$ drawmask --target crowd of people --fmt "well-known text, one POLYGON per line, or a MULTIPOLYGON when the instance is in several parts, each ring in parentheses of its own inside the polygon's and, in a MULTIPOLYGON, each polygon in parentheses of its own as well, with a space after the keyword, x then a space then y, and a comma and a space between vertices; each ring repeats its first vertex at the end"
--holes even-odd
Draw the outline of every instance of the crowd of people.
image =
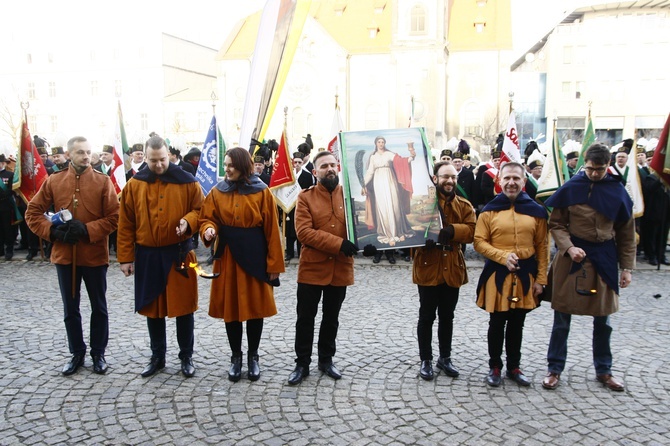
MULTIPOLYGON (((182 375, 194 376, 194 314, 199 304, 194 243, 199 237, 210 250, 214 273, 210 294, 209 316, 223 320, 232 357, 227 379, 234 382, 242 378, 244 324, 247 341, 247 378, 253 382, 262 376, 259 351, 264 319, 277 314, 273 289, 278 286, 287 261, 298 257, 295 353, 295 368, 288 378, 289 385, 299 385, 310 373, 316 315, 323 296, 321 324, 317 343, 318 369, 335 380, 343 376, 334 363, 339 316, 349 286, 354 283, 354 258, 362 249, 347 239, 344 199, 336 156, 324 149, 311 156, 311 138, 292 155, 293 170, 302 190, 294 209, 285 215, 278 208, 268 186, 272 169, 272 150, 262 146, 253 158, 243 147, 227 150, 224 161, 225 178, 205 197, 193 174, 201 152, 193 147, 182 160, 180 152, 155 133, 144 144, 132 145, 126 186, 118 197, 109 176, 114 163, 112 147, 103 146, 98 166, 94 166, 92 146, 84 137, 72 137, 65 147, 49 148, 40 140, 38 148, 51 175, 24 210, 30 261, 39 249, 47 249, 56 268, 64 310, 64 319, 71 358, 61 372, 70 376, 84 364, 87 350, 79 307, 81 280, 85 283, 91 305, 90 353, 95 373, 104 374, 108 368, 104 355, 109 333, 105 292, 111 237, 123 275, 134 276, 136 312, 146 317, 152 355, 140 375, 146 378, 160 371, 166 364, 166 317, 175 319, 182 375), (55 209, 69 209, 72 218, 61 222, 44 216, 55 209), (285 225, 285 250, 279 226, 285 225)), ((547 374, 541 386, 555 390, 565 366, 571 315, 593 316, 593 359, 597 380, 613 391, 624 391, 624 384, 613 376, 609 316, 618 310, 618 292, 631 284, 636 254, 643 252, 651 264, 669 263, 664 255, 669 223, 659 224, 658 213, 666 215, 669 198, 658 177, 646 167, 652 144, 641 137, 636 145, 638 168, 650 213, 634 220, 631 199, 624 187, 633 140, 625 140, 615 151, 597 142, 583 152, 583 166, 576 170, 580 147, 566 143, 565 155, 571 178, 548 199, 545 207, 534 199, 544 160, 534 140, 525 148, 526 163, 500 163, 502 141, 498 141, 488 163, 473 164, 468 143, 462 140, 457 151, 443 150, 432 171, 442 228, 437 238, 401 254, 412 262, 412 278, 418 289, 418 324, 419 377, 434 380, 432 337, 436 318, 439 355, 434 365, 452 379, 460 376, 451 348, 460 287, 469 282, 463 247, 470 243, 487 260, 477 283, 477 306, 489 313, 488 341, 489 371, 484 380, 491 388, 502 384, 503 374, 523 387, 532 384, 520 367, 525 316, 544 300, 550 301, 555 317, 547 353, 547 374), (551 260, 549 234, 558 251, 551 260)), ((5 259, 11 260, 17 234, 8 217, 12 196, 8 160, 0 155, 0 215, 5 259)), ((378 170, 388 164, 394 154, 386 150, 384 138, 379 137, 366 174, 366 197, 379 200, 390 191, 378 170)), ((389 220, 382 210, 371 217, 382 221, 380 237, 391 237, 382 230, 397 223, 389 220)), ((378 263, 382 253, 370 245, 363 251, 378 263)), ((389 196, 386 200, 391 208, 401 197, 389 196)))

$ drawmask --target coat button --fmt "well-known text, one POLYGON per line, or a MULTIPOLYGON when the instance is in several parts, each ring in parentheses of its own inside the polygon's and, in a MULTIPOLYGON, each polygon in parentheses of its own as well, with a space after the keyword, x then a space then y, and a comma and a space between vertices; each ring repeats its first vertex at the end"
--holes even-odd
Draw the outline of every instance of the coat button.
POLYGON ((334 228, 336 226, 333 224, 330 226, 334 228))

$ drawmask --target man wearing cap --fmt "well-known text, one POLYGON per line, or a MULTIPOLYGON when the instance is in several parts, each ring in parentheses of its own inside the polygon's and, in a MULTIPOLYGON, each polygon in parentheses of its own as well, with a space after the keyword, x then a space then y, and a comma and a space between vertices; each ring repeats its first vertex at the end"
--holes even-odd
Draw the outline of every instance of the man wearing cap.
POLYGON ((0 255, 4 255, 6 260, 12 260, 14 249, 15 231, 12 227, 12 220, 16 218, 18 211, 16 204, 15 195, 12 189, 13 178, 14 174, 6 169, 7 159, 4 154, 0 154, 0 255))
POLYGON ((453 152, 452 163, 457 172, 458 180, 456 187, 456 193, 457 195, 466 199, 472 204, 476 206, 476 201, 474 193, 474 184, 475 180, 474 175, 471 171, 463 167, 463 160, 464 154, 459 151, 453 152))
POLYGON ((528 195, 534 200, 535 200, 538 188, 538 181, 542 174, 544 159, 543 155, 538 151, 534 151, 528 159, 527 169, 528 167, 526 187, 525 189, 528 195))
MULTIPOLYGON (((482 178, 477 182, 479 185, 479 201, 478 205, 484 205, 490 201, 496 196, 495 185, 495 180, 498 173, 502 151, 496 148, 491 154, 491 160, 485 165, 480 167, 479 171, 477 176, 482 178)), ((500 146, 502 148, 502 142, 500 146)))
POLYGON ((579 153, 576 151, 571 151, 566 154, 566 162, 568 169, 569 177, 571 178, 575 175, 576 171, 576 168, 579 157, 579 153))
POLYGON ((54 163, 49 157, 50 153, 48 144, 46 140, 34 134, 33 140, 37 150, 42 160, 45 167, 46 168, 52 167, 54 163))
POLYGON ((201 151, 196 147, 192 147, 189 151, 183 158, 184 162, 189 163, 193 166, 196 172, 197 172, 197 167, 198 167, 201 155, 201 151))
POLYGON ((115 164, 113 155, 114 153, 114 146, 108 145, 103 145, 102 151, 100 154, 100 158, 102 162, 97 170, 111 177, 111 174, 115 164))
POLYGON ((615 163, 609 167, 608 172, 613 176, 617 178, 625 185, 627 181, 627 178, 629 169, 627 165, 628 158, 629 154, 628 150, 626 146, 621 146, 617 151, 615 158, 615 163))
POLYGON ((451 162, 453 153, 452 150, 448 149, 445 149, 441 151, 440 156, 440 161, 445 162, 451 162))
POLYGON ((25 217, 29 228, 42 238, 53 242, 51 261, 56 267, 64 310, 64 319, 71 358, 62 370, 62 375, 71 375, 84 364, 87 347, 83 336, 80 310, 81 280, 85 283, 91 309, 90 332, 90 351, 93 361, 93 371, 98 374, 104 374, 108 368, 104 356, 108 340, 108 321, 107 304, 105 295, 107 287, 106 277, 109 261, 107 236, 117 228, 119 204, 115 189, 109 177, 93 170, 90 166, 91 145, 84 137, 76 136, 67 141, 67 150, 71 163, 67 170, 56 172, 47 179, 34 198, 29 202, 25 217), (42 214, 53 207, 58 210, 67 209, 72 216, 71 220, 63 224, 53 223, 42 214))
POLYGON ((174 147, 170 146, 169 149, 169 156, 170 162, 180 167, 184 170, 190 173, 195 176, 195 169, 192 164, 184 162, 182 158, 180 150, 174 147))
POLYGON ((46 169, 49 176, 50 175, 61 170, 67 170, 69 165, 69 161, 63 147, 57 146, 59 147, 52 147, 51 151, 54 161, 54 165, 46 169))
POLYGON ((144 145, 139 143, 133 145, 130 150, 130 162, 131 168, 125 173, 126 177, 126 181, 129 181, 133 176, 147 165, 144 159, 144 145))
POLYGON ((253 160, 254 162, 254 173, 259 176, 260 180, 268 186, 270 182, 270 175, 265 172, 265 162, 264 157, 260 155, 256 155, 253 160))
POLYGON ((152 355, 149 363, 141 373, 141 377, 149 377, 164 368, 167 348, 165 317, 176 318, 177 341, 180 349, 181 372, 186 378, 196 374, 192 359, 194 343, 194 314, 198 304, 197 276, 189 263, 197 263, 191 241, 191 234, 198 231, 198 214, 204 198, 200 186, 195 177, 169 162, 167 144, 161 136, 153 136, 146 141, 147 168, 140 170, 126 185, 121 196, 119 223, 118 252, 117 257, 122 271, 126 277, 135 274, 135 311, 146 317, 152 355))
MULTIPOLYGON (((313 174, 306 170, 303 166, 303 161, 306 157, 304 153, 298 151, 293 153, 292 162, 296 179, 302 190, 306 189, 316 184, 316 179, 313 174)), ((295 252, 294 245, 297 241, 297 255, 300 256, 301 246, 297 238, 294 224, 295 212, 295 208, 286 215, 286 247, 285 260, 287 261, 295 257, 295 252)))

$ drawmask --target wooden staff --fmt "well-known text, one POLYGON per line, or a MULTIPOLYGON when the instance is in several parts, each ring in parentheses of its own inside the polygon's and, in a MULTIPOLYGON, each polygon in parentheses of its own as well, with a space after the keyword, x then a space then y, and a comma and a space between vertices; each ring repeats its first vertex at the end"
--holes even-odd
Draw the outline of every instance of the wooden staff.
MULTIPOLYGON (((72 299, 76 298, 76 259, 77 249, 76 242, 72 248, 72 299)), ((76 212, 78 201, 73 193, 73 207, 72 218, 75 219, 76 217, 76 212)))

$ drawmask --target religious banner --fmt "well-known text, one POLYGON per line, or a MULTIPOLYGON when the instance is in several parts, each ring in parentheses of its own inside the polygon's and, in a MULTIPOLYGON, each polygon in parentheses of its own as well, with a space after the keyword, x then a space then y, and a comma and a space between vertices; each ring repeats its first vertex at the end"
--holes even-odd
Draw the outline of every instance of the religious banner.
POLYGON ((380 250, 424 246, 427 238, 436 241, 441 227, 441 221, 435 185, 432 181, 432 158, 423 128, 393 129, 346 132, 340 133, 341 158, 341 174, 346 210, 348 239, 361 248, 371 244, 380 250))

